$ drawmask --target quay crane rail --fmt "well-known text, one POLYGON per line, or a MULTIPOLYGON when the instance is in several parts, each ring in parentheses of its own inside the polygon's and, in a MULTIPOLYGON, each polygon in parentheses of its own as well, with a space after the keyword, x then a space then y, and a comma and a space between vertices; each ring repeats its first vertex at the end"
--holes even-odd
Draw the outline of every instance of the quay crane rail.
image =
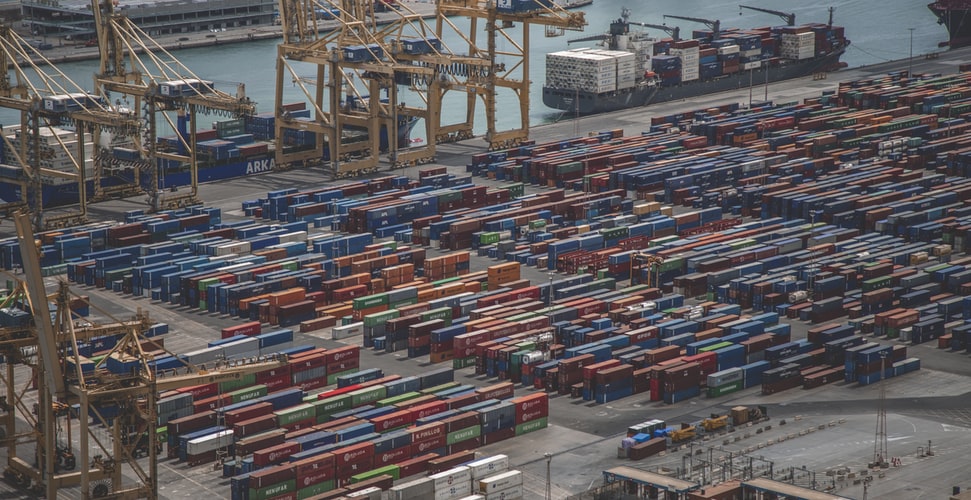
POLYGON ((33 315, 34 325, 28 328, 7 328, 0 330, 0 349, 8 359, 6 373, 0 375, 6 387, 6 401, 0 401, 0 424, 6 432, 0 443, 7 447, 8 459, 4 476, 23 488, 31 488, 37 497, 55 500, 59 489, 80 485, 83 498, 109 497, 119 499, 158 498, 158 441, 148 438, 148 464, 140 463, 136 457, 144 444, 129 436, 153 436, 157 419, 156 398, 161 391, 239 379, 245 375, 282 367, 287 363, 283 358, 267 357, 236 361, 212 368, 187 365, 181 373, 156 373, 148 368, 149 357, 142 348, 142 334, 152 323, 139 312, 131 321, 119 321, 113 324, 76 327, 69 304, 72 297, 64 282, 54 294, 47 294, 41 270, 38 245, 34 238, 29 213, 19 211, 14 217, 25 280, 14 292, 22 295, 33 315), (108 355, 94 367, 94 372, 83 371, 77 347, 79 341, 120 332, 124 335, 108 355), (78 403, 79 447, 76 459, 69 439, 66 450, 58 444, 58 418, 65 415, 64 408, 78 403), (24 364, 36 373, 37 387, 36 415, 26 400, 31 378, 18 390, 14 364, 24 364), (134 362, 133 369, 126 373, 114 373, 103 368, 108 359, 134 362), (26 460, 17 456, 17 447, 31 441, 36 442, 35 460, 26 460), (30 433, 16 434, 16 411, 30 426, 30 433), (117 415, 106 415, 104 408, 117 408, 117 415), (71 465, 79 465, 81 470, 64 472, 71 465), (56 306, 53 313, 49 305, 52 301, 56 306))

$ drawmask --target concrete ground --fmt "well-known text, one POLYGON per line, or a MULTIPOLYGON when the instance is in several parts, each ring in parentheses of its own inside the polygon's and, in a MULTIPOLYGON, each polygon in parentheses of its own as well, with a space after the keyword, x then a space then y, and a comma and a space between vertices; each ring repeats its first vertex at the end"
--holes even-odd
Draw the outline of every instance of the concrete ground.
MULTIPOLYGON (((834 492, 854 498, 864 498, 862 475, 873 455, 880 385, 864 387, 840 383, 808 391, 795 389, 763 398, 755 388, 711 401, 703 397, 672 405, 649 402, 642 394, 602 406, 558 396, 552 399, 550 428, 481 449, 485 453, 505 453, 511 457, 512 465, 526 471, 528 498, 542 498, 546 482, 548 451, 553 498, 564 498, 602 483, 601 471, 619 464, 672 472, 691 469, 696 481, 702 476, 701 460, 732 454, 732 460, 748 460, 790 474, 797 483, 834 488, 834 492), (765 405, 772 420, 712 437, 686 450, 670 450, 665 456, 637 463, 616 458, 616 449, 628 425, 658 417, 672 424, 695 421, 738 405, 765 405)), ((886 382, 887 436, 889 454, 900 458, 902 466, 875 472, 866 496, 880 499, 945 498, 953 485, 970 486, 967 470, 971 463, 964 452, 971 443, 971 413, 968 354, 937 350, 933 344, 909 347, 909 355, 921 358, 923 370, 886 382)), ((74 287, 108 313, 125 316, 139 306, 151 312, 152 318, 172 324, 173 332, 166 337, 166 346, 177 352, 189 351, 216 337, 218 328, 235 323, 230 319, 84 287, 74 287)), ((240 202, 262 196, 267 191, 292 186, 307 187, 328 182, 322 169, 281 173, 202 186, 201 195, 210 205, 222 208, 224 220, 241 216, 240 202)), ((206 467, 191 468, 166 460, 158 468, 162 498, 228 498, 228 482, 206 467)), ((580 132, 620 128, 631 134, 646 129, 650 115, 633 109, 610 116, 596 116, 533 129, 533 136, 539 141, 570 137, 580 132)), ((836 82, 889 71, 907 62, 832 74, 830 80, 798 80, 770 87, 770 98, 779 101, 795 100, 834 88, 836 82)), ((386 373, 415 374, 430 368, 422 359, 408 360, 401 354, 380 354, 362 351, 362 367, 382 367, 386 373)), ((483 142, 478 139, 444 147, 438 161, 460 174, 469 154, 483 150, 483 142)), ((651 109, 661 115, 678 109, 696 109, 727 101, 747 99, 748 90, 682 103, 670 103, 651 109)), ((129 199, 92 206, 92 217, 115 220, 126 210, 144 208, 143 199, 129 199)), ((938 60, 921 61, 920 71, 951 72, 968 52, 955 51, 938 60)), ((324 347, 338 345, 323 333, 301 336, 299 342, 311 342, 324 347)), ((462 369, 456 378, 482 385, 494 383, 462 369)), ((0 498, 27 498, 0 482, 0 498)), ((527 270, 524 275, 537 282, 547 281, 546 270, 527 270)), ((804 337, 808 325, 793 321, 793 338, 804 337)), ((472 269, 482 269, 495 262, 474 256, 472 269)), ((3 220, 0 233, 10 234, 13 225, 3 220)), ((65 490, 63 498, 77 498, 77 490, 65 490)), ((416 168, 398 172, 416 177, 416 168)), ((478 178, 476 183, 495 184, 478 178)))

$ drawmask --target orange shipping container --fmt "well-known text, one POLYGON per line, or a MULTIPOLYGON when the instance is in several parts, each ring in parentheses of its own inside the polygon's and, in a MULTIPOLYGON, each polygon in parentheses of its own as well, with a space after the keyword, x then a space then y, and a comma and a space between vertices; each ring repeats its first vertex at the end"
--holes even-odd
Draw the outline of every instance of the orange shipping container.
POLYGON ((303 288, 292 288, 287 290, 270 294, 268 299, 271 306, 277 307, 291 304, 305 300, 306 290, 303 288))

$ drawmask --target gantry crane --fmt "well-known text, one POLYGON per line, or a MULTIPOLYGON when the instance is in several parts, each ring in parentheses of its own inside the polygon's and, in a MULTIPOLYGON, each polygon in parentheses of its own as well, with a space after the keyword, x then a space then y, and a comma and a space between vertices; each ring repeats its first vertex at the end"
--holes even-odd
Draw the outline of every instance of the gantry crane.
POLYGON ((795 13, 787 13, 770 9, 763 8, 743 5, 739 5, 740 10, 745 9, 776 15, 786 22, 786 26, 795 26, 795 13))
POLYGON ((416 164, 434 158, 436 144, 472 138, 477 97, 484 100, 487 126, 486 139, 494 148, 526 139, 528 128, 528 74, 528 31, 532 23, 564 29, 580 29, 585 23, 582 13, 569 13, 557 7, 536 4, 530 12, 513 13, 508 5, 482 1, 438 2, 434 27, 403 3, 390 12, 391 22, 378 27, 372 0, 335 1, 281 0, 280 7, 284 36, 278 55, 276 118, 278 137, 284 137, 288 130, 310 131, 318 137, 314 149, 285 144, 277 152, 277 163, 283 165, 327 158, 337 175, 376 169, 380 161, 381 133, 385 133, 391 166, 416 164), (507 88, 518 96, 522 127, 509 132, 496 131, 496 93, 507 88), (288 78, 300 86, 310 102, 314 117, 310 120, 292 120, 284 106, 281 88, 288 78), (417 120, 424 120, 427 143, 416 147, 399 144, 397 130, 409 130, 417 120), (313 12, 321 9, 340 13, 337 30, 320 34, 313 12), (465 108, 464 118, 453 124, 442 124, 442 106, 465 108), (294 63, 308 63, 314 67, 313 92, 304 85, 309 79, 299 76, 294 63), (522 23, 523 41, 517 41, 510 31, 517 21, 522 23), (351 131, 363 132, 366 141, 354 141, 351 131), (504 51, 499 47, 509 41, 516 51, 504 51), (459 17, 469 19, 468 27, 456 25, 459 17), (485 48, 477 39, 486 31, 485 48))
POLYGON ((235 96, 216 88, 214 82, 205 80, 194 74, 125 16, 115 11, 116 2, 109 0, 91 0, 101 57, 99 70, 94 83, 109 99, 115 94, 130 97, 134 102, 132 109, 139 114, 144 126, 134 136, 138 158, 111 158, 119 167, 132 169, 149 180, 134 187, 146 192, 151 210, 159 210, 184 206, 198 202, 198 180, 199 158, 197 147, 198 118, 200 114, 214 114, 236 119, 254 114, 256 105, 246 97, 243 85, 238 83, 235 96), (189 193, 163 192, 164 171, 172 164, 189 166, 190 180, 189 193), (181 147, 164 151, 157 142, 161 130, 174 130, 181 147), (181 121, 188 120, 189 130, 183 135, 181 121), (173 122, 173 113, 178 115, 173 122))
POLYGON ((19 212, 14 217, 24 274, 25 299, 35 321, 31 328, 0 331, 0 348, 8 359, 5 377, 7 400, 2 403, 9 460, 3 475, 24 488, 34 484, 37 496, 53 500, 60 489, 80 485, 82 498, 158 498, 157 464, 158 442, 148 438, 147 466, 136 458, 145 443, 130 436, 153 436, 157 419, 156 399, 160 392, 190 386, 236 380, 246 375, 285 366, 286 360, 270 356, 237 361, 208 369, 189 365, 180 373, 161 374, 149 369, 149 358, 142 349, 143 333, 151 323, 140 311, 133 319, 102 326, 76 327, 69 306, 71 294, 63 282, 52 296, 47 295, 40 267, 39 252, 27 213, 19 212), (74 456, 69 440, 66 454, 58 440, 58 418, 72 404, 78 404, 79 445, 75 461, 80 471, 60 472, 67 464, 61 457, 74 456), (124 335, 110 352, 90 370, 86 370, 78 353, 78 343, 100 335, 124 335), (14 360, 32 367, 37 385, 37 414, 26 409, 25 397, 30 381, 20 391, 14 378, 14 360), (36 456, 30 461, 17 457, 17 446, 24 439, 36 440, 36 456), (9 415, 18 410, 33 429, 26 438, 17 434, 15 419, 9 415), (128 371, 106 370, 104 364, 116 361, 131 367, 128 371), (53 314, 48 303, 52 300, 57 306, 53 314))
POLYGON ((664 258, 656 255, 640 251, 633 255, 631 274, 631 280, 632 284, 641 284, 641 270, 647 268, 647 278, 646 285, 651 286, 658 286, 660 271, 660 264, 664 263, 664 258), (654 274, 652 278, 652 270, 654 274))
MULTIPOLYGON (((3 134, 5 161, 22 172, 22 199, 19 204, 31 208, 36 228, 58 228, 76 224, 86 219, 87 191, 86 163, 91 159, 99 167, 95 149, 103 136, 135 134, 140 125, 137 119, 127 114, 118 112, 96 93, 87 92, 44 58, 41 52, 7 26, 0 28, 0 107, 20 111, 21 123, 6 127, 3 134), (79 202, 77 211, 57 216, 45 216, 44 185, 62 180, 77 186, 79 202), (68 168, 58 168, 61 162, 69 163, 68 168)), ((100 179, 95 177, 94 186, 100 186, 100 179)))
POLYGON ((720 20, 710 20, 702 18, 690 17, 679 16, 675 15, 666 15, 666 14, 662 17, 689 21, 703 24, 707 27, 717 36, 718 33, 720 33, 720 20))

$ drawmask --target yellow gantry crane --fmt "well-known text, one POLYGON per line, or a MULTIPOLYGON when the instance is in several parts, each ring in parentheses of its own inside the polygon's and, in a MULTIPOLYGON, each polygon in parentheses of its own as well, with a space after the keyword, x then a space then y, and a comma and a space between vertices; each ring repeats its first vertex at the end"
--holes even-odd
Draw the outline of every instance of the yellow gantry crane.
POLYGON ((216 88, 215 82, 204 80, 193 73, 124 15, 116 12, 114 0, 91 0, 101 57, 99 72, 95 76, 95 84, 106 97, 125 96, 134 100, 131 109, 138 113, 143 127, 133 137, 138 158, 111 158, 121 168, 133 169, 148 178, 147 184, 137 182, 126 187, 146 193, 151 210, 159 210, 181 207, 199 202, 198 191, 197 119, 200 114, 213 114, 235 120, 255 113, 255 105, 246 97, 243 85, 238 84, 233 95, 216 88), (168 165, 188 165, 191 181, 188 192, 166 192, 160 178, 168 165), (181 127, 178 122, 182 118, 187 118, 189 129, 187 135, 177 134, 181 147, 171 151, 159 148, 158 137, 160 130, 178 131, 181 127))
POLYGON ((152 323, 139 311, 132 320, 103 325, 77 326, 68 306, 72 298, 66 284, 61 283, 55 293, 48 295, 41 272, 38 245, 34 238, 28 213, 20 212, 14 215, 25 280, 14 293, 21 292, 33 316, 33 326, 28 328, 7 328, 0 330, 0 350, 6 359, 6 372, 0 374, 6 389, 6 399, 0 402, 0 422, 4 431, 0 441, 7 448, 8 460, 4 476, 15 484, 31 489, 37 497, 55 500, 59 489, 80 486, 82 498, 158 499, 157 467, 158 443, 154 438, 157 422, 156 400, 160 392, 190 386, 237 380, 248 374, 282 367, 287 361, 273 357, 239 361, 211 368, 188 366, 179 373, 159 374, 148 368, 150 359, 143 350, 143 333, 152 323), (83 370, 84 362, 78 354, 77 344, 99 336, 124 334, 110 353, 91 370, 83 370), (79 428, 77 454, 69 437, 65 444, 59 440, 62 419, 71 427, 70 405, 79 406, 75 419, 79 428), (18 445, 36 443, 34 459, 18 457, 18 445), (126 363, 132 368, 123 374, 105 368, 109 359, 126 363), (31 408, 27 394, 36 379, 36 410, 31 408), (26 384, 17 383, 18 368, 23 376, 24 367, 29 368, 26 384), (17 430, 18 417, 29 425, 30 431, 17 430), (146 445, 141 436, 147 437, 147 457, 139 459, 138 454, 146 445), (49 305, 52 301, 57 306, 53 312, 49 305))
POLYGON ((551 3, 533 0, 487 1, 438 1, 434 20, 428 22, 404 3, 392 9, 375 9, 380 0, 280 0, 284 40, 279 47, 277 69, 276 126, 277 138, 283 141, 276 158, 278 166, 324 160, 329 161, 335 176, 374 170, 382 162, 381 153, 386 150, 391 167, 413 165, 434 159, 437 144, 472 138, 477 105, 483 104, 486 116, 486 139, 492 148, 514 145, 528 137, 529 87, 529 37, 532 25, 544 25, 547 36, 556 36, 566 30, 581 30, 586 23, 582 13, 568 12, 551 3), (293 119, 284 105, 282 87, 291 80, 300 87, 310 104, 311 118, 293 119), (503 109, 503 113, 519 115, 520 125, 511 131, 497 131, 498 94, 508 91, 518 103, 517 109, 503 109), (419 121, 424 121, 425 145, 410 145, 399 139, 419 121), (338 29, 321 32, 316 12, 337 13, 338 29), (443 108, 464 110, 455 123, 443 123, 443 108), (300 132, 317 135, 313 148, 287 137, 297 137, 300 132), (314 77, 300 76, 301 64, 311 65, 314 77), (379 17, 375 10, 386 10, 379 17))
MULTIPOLYGON (((3 161, 19 174, 22 194, 21 200, 3 207, 9 212, 21 207, 29 207, 32 211, 34 226, 39 229, 64 227, 85 221, 87 198, 87 162, 93 161, 95 173, 101 171, 96 149, 103 137, 123 137, 137 133, 140 124, 134 117, 117 111, 96 93, 87 92, 46 60, 40 51, 7 26, 0 26, 0 107, 20 111, 20 122, 1 130, 5 153, 3 161), (44 214, 44 185, 53 184, 76 184, 79 195, 78 209, 55 216, 44 214)), ((100 187, 100 178, 95 174, 93 184, 100 187)))

